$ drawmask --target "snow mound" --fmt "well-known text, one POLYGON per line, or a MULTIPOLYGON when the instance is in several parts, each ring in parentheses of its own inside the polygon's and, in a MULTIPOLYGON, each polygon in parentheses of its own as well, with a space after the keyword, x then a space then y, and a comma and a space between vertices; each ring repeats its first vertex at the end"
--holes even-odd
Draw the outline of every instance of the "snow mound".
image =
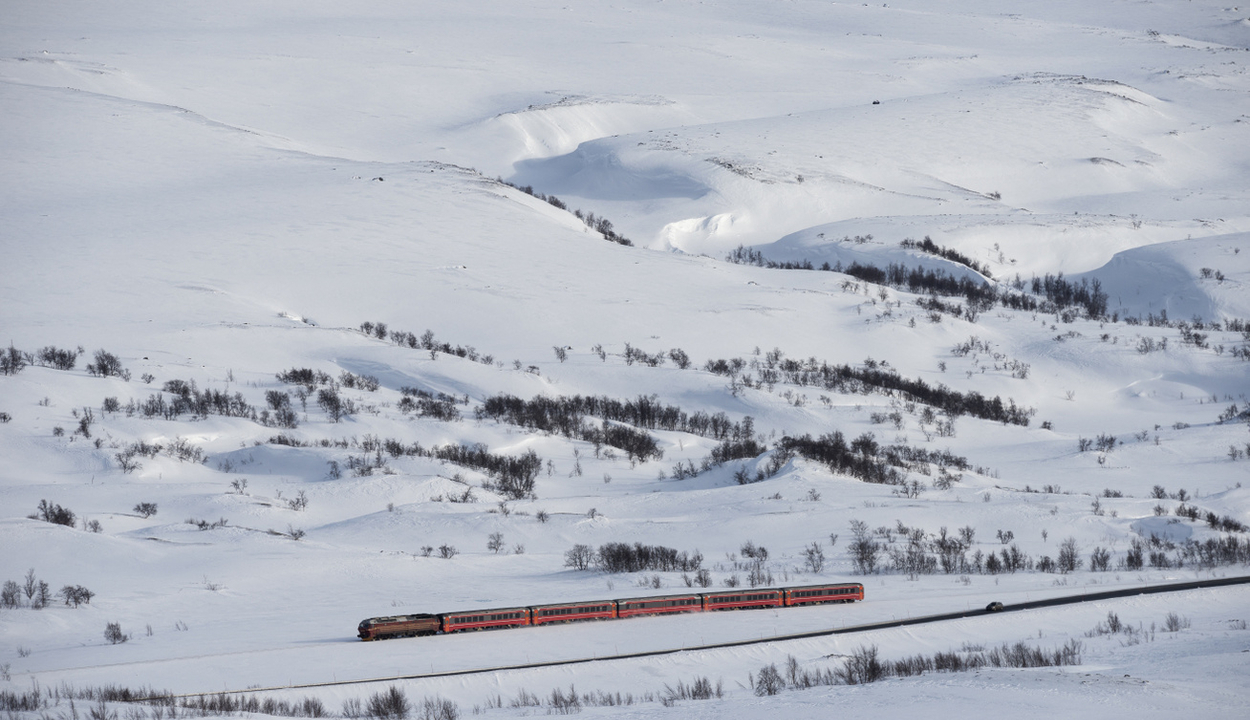
POLYGON ((1206 321, 1250 317, 1250 233, 1237 233, 1206 238, 1180 240, 1127 250, 1116 254, 1104 267, 1074 277, 1099 280, 1109 296, 1109 311, 1131 316, 1159 315, 1165 312, 1171 319, 1186 320, 1196 317, 1206 321))
POLYGON ((457 134, 478 167, 508 175, 516 163, 570 154, 584 143, 595 139, 638 132, 657 126, 679 125, 692 120, 689 111, 669 99, 654 96, 620 97, 566 95, 554 102, 531 105, 522 110, 505 112, 464 128, 457 134))
POLYGON ((1133 531, 1144 537, 1156 536, 1163 539, 1182 543, 1193 535, 1193 528, 1184 522, 1174 518, 1159 516, 1143 518, 1135 521, 1129 525, 1133 531))

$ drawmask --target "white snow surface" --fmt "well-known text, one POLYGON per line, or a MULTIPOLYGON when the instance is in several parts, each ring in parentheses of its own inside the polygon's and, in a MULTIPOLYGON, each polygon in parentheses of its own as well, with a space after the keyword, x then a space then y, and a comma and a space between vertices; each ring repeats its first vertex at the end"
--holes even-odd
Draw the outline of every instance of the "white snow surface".
MULTIPOLYGON (((35 365, 0 380, 0 580, 89 587, 89 605, 0 608, 0 689, 118 686, 201 693, 389 677, 699 646, 1162 582, 1248 574, 1244 565, 1127 568, 1131 545, 1249 537, 1208 526, 1206 513, 1250 526, 1250 333, 1239 331, 1250 312, 1250 9, 1201 0, 798 2, 589 0, 585 2, 9 2, 0 30, 0 342, 34 355, 47 346, 85 351, 70 371, 35 365), (738 484, 733 473, 766 467, 769 454, 676 480, 674 465, 699 465, 718 440, 678 431, 650 430, 664 457, 639 463, 590 443, 475 417, 485 398, 500 395, 651 397, 683 409, 751 419, 759 443, 834 432, 968 458, 948 490, 914 467, 912 488, 866 483, 796 456, 762 482, 738 484), (360 643, 354 628, 365 617, 688 591, 681 571, 608 574, 564 565, 571 546, 639 542, 701 552, 716 589, 747 576, 745 542, 767 547, 771 586, 863 581, 865 603, 655 618, 360 643), (740 244, 775 262, 922 267, 1005 289, 1051 273, 1107 292, 1107 318, 993 307, 970 319, 919 307, 925 296, 831 272, 734 265, 724 258, 740 244), (975 531, 967 554, 1017 547, 1035 561, 1073 540, 1083 565, 1074 572, 932 573, 857 574, 849 552, 852 520, 903 550, 907 532, 975 531), (772 349, 786 359, 893 368, 903 377, 1012 402, 1031 411, 1027 427, 962 415, 943 433, 922 402, 762 380, 772 349), (273 428, 247 417, 148 417, 133 409, 177 379, 266 408, 266 391, 289 392, 299 427, 273 428), (507 499, 479 469, 371 449, 385 439, 425 446, 481 442, 494 454, 543 458, 532 497, 507 499), (337 422, 274 375, 291 367, 375 377, 378 390, 339 388, 358 410, 337 422), (400 411, 403 387, 454 396, 461 419, 446 422, 400 411), (470 358, 406 347, 361 331, 365 321, 472 349, 470 358), (205 453, 202 464, 159 453, 125 473, 117 456, 137 441, 169 448, 180 440, 205 453), (690 368, 626 361, 626 348, 689 354, 690 368), (707 360, 743 357, 754 386, 705 370, 707 360), (928 236, 989 272, 899 245, 928 236), (98 377, 85 369, 100 348, 118 356, 129 377, 98 377), (606 217, 634 247, 609 243, 570 212, 606 217), (74 528, 33 519, 41 499, 74 511, 74 528), (1090 569, 1095 547, 1111 552, 1109 572, 1090 569), (116 621, 131 639, 106 643, 103 628, 116 621), (498 181, 562 199, 568 212, 498 181), (815 543, 826 562, 814 573, 803 553, 815 543)), ((633 705, 583 708, 585 716, 746 718, 923 713, 928 717, 1241 717, 1250 702, 1250 590, 1239 586, 962 619, 953 623, 609 661, 395 682, 413 701, 438 696, 499 719, 552 710, 508 705, 521 692, 632 693, 633 705), (877 646, 884 660, 1020 642, 1050 649, 1082 641, 1082 665, 935 674, 756 696, 749 678, 792 655, 805 670, 836 669, 859 646, 877 646), (661 704, 663 689, 704 677, 723 684, 724 698, 661 704), (1088 636, 1112 612, 1138 633, 1088 636), (1166 633, 1169 612, 1188 626, 1166 633)), ((392 682, 265 692, 266 697, 321 699, 332 714, 392 682)), ((70 718, 65 699, 47 712, 70 718)))

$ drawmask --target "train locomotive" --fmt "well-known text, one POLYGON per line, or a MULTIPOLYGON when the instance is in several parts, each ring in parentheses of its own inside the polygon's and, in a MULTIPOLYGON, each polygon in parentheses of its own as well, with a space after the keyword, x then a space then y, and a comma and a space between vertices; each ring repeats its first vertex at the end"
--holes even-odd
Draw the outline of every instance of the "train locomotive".
POLYGON ((563 622, 617 619, 638 616, 747 609, 861 601, 865 598, 863 584, 847 583, 777 588, 755 588, 713 592, 603 600, 429 614, 412 614, 368 618, 358 625, 358 637, 365 641, 461 632, 473 630, 498 629, 563 622))

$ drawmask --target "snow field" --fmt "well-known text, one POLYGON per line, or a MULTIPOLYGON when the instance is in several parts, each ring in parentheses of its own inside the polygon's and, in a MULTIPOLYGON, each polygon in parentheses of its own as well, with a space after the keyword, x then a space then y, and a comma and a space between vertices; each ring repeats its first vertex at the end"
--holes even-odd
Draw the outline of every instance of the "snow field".
MULTIPOLYGON (((1135 540, 1240 538, 1175 514, 1182 504, 1250 525, 1247 466, 1246 395, 1245 337, 1226 323, 1250 318, 1244 10, 1207 2, 901 3, 878 7, 849 3, 490 3, 467 6, 252 4, 13 4, 0 28, 0 341, 23 351, 84 347, 73 371, 31 366, 0 381, 0 579, 91 589, 90 605, 0 609, 0 690, 115 685, 201 692, 378 677, 701 645, 1073 593, 1243 572, 1241 567, 1117 569, 1135 540), (651 430, 664 458, 641 463, 583 441, 475 418, 486 397, 637 396, 753 424, 758 442, 834 432, 968 458, 949 490, 913 470, 914 489, 868 484, 796 457, 763 482, 738 485, 733 473, 767 467, 769 454, 675 480, 677 463, 701 464, 718 441, 679 431, 651 430), (645 543, 702 553, 716 590, 746 578, 742 546, 767 546, 772 585, 864 581, 865 604, 622 621, 365 644, 353 639, 356 622, 370 616, 685 591, 680 571, 612 575, 566 568, 563 554, 576 544, 645 543), (1100 283, 1116 321, 989 308, 976 321, 920 308, 924 296, 835 273, 731 265, 724 257, 741 244, 775 262, 902 264, 979 278, 964 266, 898 244, 927 237, 988 267, 999 287, 1051 273, 1100 283), (772 350, 791 360, 867 366, 1036 409, 1027 428, 961 415, 945 435, 907 398, 735 379, 704 370, 707 360, 742 358, 757 381, 772 350), (1018 548, 1036 562, 1073 538, 1084 566, 1072 573, 857 575, 848 549, 854 520, 899 546, 905 529, 975 531, 968 553, 1018 548), (243 398, 259 412, 269 390, 290 393, 300 427, 277 429, 243 417, 151 418, 104 409, 106 398, 139 405, 175 379, 243 398), (366 450, 374 438, 429 447, 480 442, 497 455, 542 457, 533 498, 506 499, 482 471, 434 459, 366 450), (378 391, 339 388, 359 409, 336 423, 274 374, 299 367, 377 377, 378 391), (365 321, 472 349, 478 361, 399 346, 359 331, 365 321), (457 397, 460 419, 449 423, 400 411, 403 386, 457 397), (499 177, 610 220, 636 247, 609 244, 572 214, 494 180, 499 177), (170 449, 179 440, 208 457, 202 464, 159 453, 125 473, 116 456, 138 441, 170 449), (43 500, 62 505, 103 532, 27 519, 43 500), (92 377, 84 368, 99 348, 118 355, 130 379, 92 377), (626 345, 653 354, 683 349, 693 366, 627 364, 626 345), (1089 570, 1095 547, 1111 552, 1110 572, 1089 570), (102 635, 113 621, 132 637, 113 646, 102 635), (826 555, 819 573, 804 564, 812 542, 826 555), (384 462, 357 477, 348 462, 384 462), (160 509, 146 519, 130 509, 145 501, 160 509), (89 409, 91 437, 74 433, 89 409), (1184 342, 1198 318, 1202 344, 1184 342)), ((621 717, 827 716, 830 705, 854 712, 1097 716, 1232 715, 1245 705, 1246 591, 1228 587, 841 637, 400 683, 412 700, 440 694, 468 712, 502 696, 501 718, 548 710, 505 707, 519 690, 645 693, 699 677, 724 680, 726 699, 582 710, 621 717), (860 644, 877 644, 884 659, 1023 640, 1051 649, 1073 638, 1085 643, 1083 666, 939 675, 755 697, 747 675, 793 654, 805 668, 835 667, 860 644), (1192 626, 1134 644, 1131 635, 1084 637, 1110 611, 1145 631, 1175 611, 1192 626)), ((276 694, 321 697, 332 712, 381 686, 354 685, 276 694)))

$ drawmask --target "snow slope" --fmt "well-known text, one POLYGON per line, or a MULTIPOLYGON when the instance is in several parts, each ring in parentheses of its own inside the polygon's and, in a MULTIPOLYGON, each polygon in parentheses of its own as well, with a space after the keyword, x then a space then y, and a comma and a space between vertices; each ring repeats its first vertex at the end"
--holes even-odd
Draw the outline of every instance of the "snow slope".
MULTIPOLYGON (((46 346, 84 351, 70 371, 35 365, 0 379, 0 580, 89 587, 90 605, 0 608, 0 690, 115 685, 193 693, 386 676, 693 646, 1114 587, 1244 573, 1244 565, 1129 568, 1132 544, 1235 539, 1248 534, 1209 526, 1205 514, 1250 525, 1244 319, 1250 318, 1250 200, 1247 196, 1247 12, 1209 2, 997 3, 952 0, 936 3, 474 3, 10 3, 0 27, 0 341, 33 355, 46 346), (767 546, 769 585, 864 581, 864 604, 601 623, 366 644, 353 639, 358 620, 379 615, 685 591, 682 572, 611 574, 567 568, 564 554, 576 544, 645 543, 701 552, 715 588, 750 580, 745 543, 767 546), (753 425, 752 437, 770 451, 678 479, 716 449, 719 439, 676 430, 648 429, 663 459, 631 460, 625 451, 475 416, 488 396, 639 396, 753 425), (972 314, 919 305, 927 296, 829 271, 772 269, 724 261, 740 244, 773 262, 920 266, 1010 291, 1048 273, 1101 284, 1109 317, 994 307, 972 314), (1074 541, 1083 567, 1073 572, 947 572, 858 574, 849 551, 854 520, 899 552, 913 530, 929 541, 968 527, 967 557, 1017 548, 1036 562, 1074 541), (740 485, 734 474, 765 469, 781 438, 834 432, 968 459, 947 488, 936 466, 907 470, 910 486, 870 484, 795 456, 761 482, 740 485), (1027 426, 941 412, 911 398, 790 383, 768 373, 810 358, 1014 402, 1031 411, 1027 426), (385 450, 386 439, 410 447, 482 442, 493 454, 542 458, 532 497, 508 498, 480 468, 385 450), (239 397, 259 414, 270 392, 288 396, 298 428, 218 414, 144 417, 143 402, 174 399, 173 380, 239 397), (295 367, 377 378, 377 390, 337 386, 357 407, 339 422, 275 374, 295 367), (458 420, 419 417, 402 405, 405 387, 454 397, 458 420), (361 331, 364 321, 463 348, 462 357, 361 331), (990 276, 898 243, 926 237, 987 267, 990 276), (570 211, 607 217, 634 247, 609 243, 570 211), (33 519, 41 499, 73 510, 75 528, 33 519), (89 374, 98 348, 117 355, 128 378, 89 374), (164 448, 127 473, 119 456, 139 441, 164 448), (731 377, 704 364, 734 357, 745 364, 731 377), (132 639, 107 644, 102 629, 116 621, 132 639), (1095 547, 1111 553, 1108 573, 1090 570, 1095 547), (559 197, 567 211, 495 179, 559 197)), ((939 717, 1027 709, 1026 714, 1230 714, 1245 705, 1247 591, 1231 587, 846 637, 403 683, 411 699, 437 695, 502 718, 549 709, 507 707, 520 690, 652 693, 652 702, 584 711, 620 717, 822 715, 830 703, 875 714, 925 708, 939 717), (834 669, 860 644, 878 644, 885 659, 1021 640, 1050 649, 1072 639, 1086 643, 1083 666, 935 675, 756 697, 747 678, 793 654, 807 669, 834 669), (724 680, 725 699, 663 706, 658 694, 697 677, 724 680), (1111 611, 1144 633, 1174 611, 1192 622, 1179 632, 1085 637, 1111 611)), ((270 695, 321 698, 332 712, 381 688, 351 685, 270 695)))

